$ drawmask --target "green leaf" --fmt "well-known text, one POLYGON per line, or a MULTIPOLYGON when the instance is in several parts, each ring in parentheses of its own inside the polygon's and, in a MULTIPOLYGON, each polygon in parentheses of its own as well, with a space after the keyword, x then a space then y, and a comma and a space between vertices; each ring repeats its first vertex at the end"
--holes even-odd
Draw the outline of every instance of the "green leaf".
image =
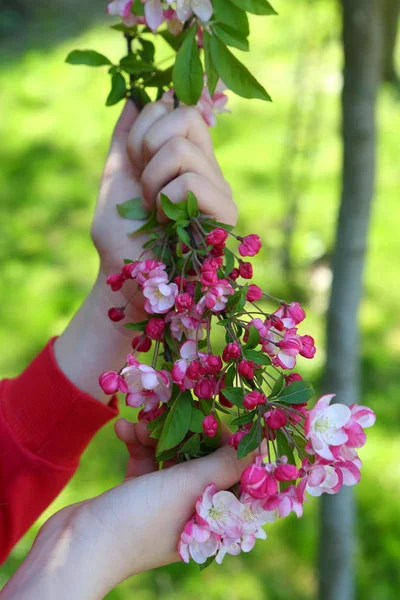
POLYGON ((155 430, 162 424, 163 424, 166 419, 168 412, 169 411, 165 411, 155 419, 147 424, 147 428, 149 432, 153 432, 155 430))
POLYGON ((260 15, 276 15, 277 13, 271 5, 267 0, 230 0, 233 4, 246 11, 253 14, 260 15))
POLYGON ((202 424, 205 417, 205 416, 199 409, 193 408, 190 423, 189 430, 195 433, 203 433, 203 431, 202 424))
POLYGON ((227 248, 226 247, 224 251, 225 255, 225 271, 224 271, 226 276, 230 274, 234 268, 235 260, 234 254, 227 248))
POLYGON ((152 75, 147 78, 144 78, 144 85, 147 87, 160 87, 169 86, 172 80, 172 74, 173 68, 172 66, 165 70, 158 70, 152 75))
POLYGON ((157 217, 157 211, 155 208, 151 213, 148 219, 141 227, 134 231, 129 235, 133 236, 143 233, 152 232, 159 224, 157 217))
POLYGON ((144 4, 139 0, 133 0, 133 2, 131 6, 131 13, 137 16, 144 16, 144 4))
POLYGON ((186 230, 179 225, 177 225, 177 234, 180 240, 185 244, 190 247, 191 245, 191 241, 189 235, 186 230))
POLYGON ((173 84, 175 92, 180 100, 187 105, 195 105, 198 101, 201 95, 203 88, 203 69, 200 57, 199 50, 196 40, 197 24, 188 29, 188 33, 182 45, 177 54, 173 70, 173 84))
POLYGON ((154 45, 151 41, 141 38, 138 40, 142 47, 142 50, 139 50, 138 52, 142 60, 146 63, 152 63, 154 59, 155 53, 155 47, 154 45))
POLYGON ((294 465, 296 464, 294 456, 293 451, 288 441, 285 436, 280 430, 276 430, 277 451, 279 456, 287 456, 288 462, 294 465))
POLYGON ((197 433, 189 438, 181 447, 179 450, 180 453, 189 455, 190 456, 196 456, 200 450, 200 437, 197 433))
POLYGON ((123 218, 131 220, 142 220, 148 218, 149 212, 143 208, 142 203, 142 198, 137 198, 131 199, 121 204, 117 204, 117 208, 118 212, 123 218))
POLYGON ((156 457, 159 461, 159 455, 164 452, 178 445, 185 437, 189 429, 193 407, 193 403, 191 394, 188 390, 180 393, 169 411, 164 424, 163 430, 158 443, 156 451, 156 457))
POLYGON ((245 392, 242 388, 238 387, 226 387, 221 390, 223 394, 223 396, 233 404, 239 407, 243 407, 243 400, 245 392))
POLYGON ((106 103, 107 106, 111 106, 117 104, 121 100, 125 98, 127 92, 126 83, 124 77, 118 71, 112 75, 111 82, 111 90, 107 98, 106 103))
POLYGON ((169 327, 167 326, 164 331, 164 337, 170 351, 177 355, 178 356, 180 356, 180 349, 177 340, 172 337, 169 327))
POLYGON ((154 65, 147 63, 140 59, 138 55, 134 54, 130 54, 120 59, 120 65, 121 69, 130 74, 137 74, 153 72, 155 69, 154 65))
POLYGON ((177 454, 178 450, 177 448, 173 448, 162 452, 156 455, 156 461, 161 462, 173 459, 177 454))
POLYGON ((271 359, 266 355, 263 352, 252 349, 243 349, 243 353, 246 359, 250 361, 252 361, 259 365, 264 365, 266 366, 271 364, 271 359))
POLYGON ((239 426, 247 424, 253 421, 254 417, 255 417, 257 413, 256 409, 255 411, 247 412, 236 418, 231 422, 231 426, 239 426))
POLYGON ((137 331, 144 331, 146 326, 148 322, 146 319, 145 321, 143 321, 135 323, 127 323, 124 325, 126 329, 137 331))
POLYGON ((180 48, 182 45, 185 35, 186 32, 182 32, 181 34, 177 36, 171 33, 167 30, 157 32, 171 48, 177 52, 180 48))
POLYGON ((231 387, 234 381, 237 370, 235 364, 232 364, 227 370, 225 374, 225 384, 227 387, 231 387))
POLYGON ((198 201, 195 195, 190 191, 189 190, 187 197, 187 209, 188 215, 190 219, 197 217, 199 212, 198 201))
POLYGON ((219 77, 212 59, 209 45, 210 35, 205 29, 203 32, 204 55, 205 63, 205 69, 207 80, 207 86, 211 97, 213 97, 218 83, 219 77))
POLYGON ((301 404, 307 402, 313 396, 314 392, 312 385, 304 381, 296 381, 286 387, 284 387, 280 395, 277 400, 292 405, 297 404, 301 404))
POLYGON ((215 20, 229 26, 247 36, 249 35, 249 23, 247 15, 242 8, 237 6, 228 0, 213 0, 213 15, 215 20))
POLYGON ((271 102, 271 98, 264 88, 254 77, 242 63, 238 60, 218 37, 212 36, 210 42, 211 55, 217 70, 219 76, 228 88, 238 95, 242 97, 250 99, 255 98, 271 102))
POLYGON ((239 459, 243 458, 253 451, 258 447, 259 443, 259 437, 258 433, 259 427, 258 421, 255 421, 252 426, 250 430, 240 441, 238 447, 237 456, 239 459))
POLYGON ((188 215, 187 211, 187 207, 185 203, 175 204, 169 200, 169 198, 163 194, 161 194, 161 206, 163 211, 167 217, 173 221, 179 221, 185 219, 187 219, 188 215))
POLYGON ((284 378, 282 374, 280 374, 273 387, 269 395, 270 399, 277 397, 281 392, 284 385, 284 378))
POLYGON ((66 61, 68 64, 81 65, 96 67, 108 65, 112 65, 111 61, 103 55, 93 50, 74 50, 67 55, 66 61))
POLYGON ((253 349, 259 344, 260 340, 260 335, 258 329, 253 325, 252 324, 248 330, 249 332, 248 340, 244 348, 247 349, 253 349))
POLYGON ((233 295, 229 296, 226 306, 225 310, 230 311, 228 310, 234 309, 237 311, 241 310, 246 302, 246 296, 248 289, 248 283, 244 286, 236 291, 233 295))
POLYGON ((227 25, 220 23, 219 25, 218 23, 211 27, 214 34, 218 36, 226 45, 231 46, 243 51, 249 51, 249 43, 247 37, 243 34, 235 29, 227 25))
POLYGON ((215 560, 215 556, 212 556, 208 558, 207 559, 203 564, 199 564, 199 568, 201 572, 202 571, 210 566, 215 560))

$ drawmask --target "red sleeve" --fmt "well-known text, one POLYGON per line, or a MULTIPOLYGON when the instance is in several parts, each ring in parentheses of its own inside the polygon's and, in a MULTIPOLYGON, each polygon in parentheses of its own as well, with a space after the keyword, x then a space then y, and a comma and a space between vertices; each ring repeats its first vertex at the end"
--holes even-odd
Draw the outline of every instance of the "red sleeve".
POLYGON ((64 487, 76 470, 81 455, 96 432, 118 413, 115 397, 107 407, 80 390, 67 379, 56 363, 53 351, 53 339, 18 378, 0 381, 0 563, 4 561, 13 546, 64 487))

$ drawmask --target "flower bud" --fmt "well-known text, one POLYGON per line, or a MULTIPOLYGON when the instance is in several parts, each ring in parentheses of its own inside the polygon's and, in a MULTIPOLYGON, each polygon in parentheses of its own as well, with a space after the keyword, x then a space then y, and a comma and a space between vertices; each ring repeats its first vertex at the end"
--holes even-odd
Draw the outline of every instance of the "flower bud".
POLYGON ((125 318, 125 314, 123 308, 114 307, 109 309, 108 314, 109 319, 114 322, 118 322, 125 318))
POLYGON ((206 372, 204 368, 199 361, 195 360, 193 360, 189 365, 186 372, 186 376, 190 379, 196 381, 205 375, 205 371, 206 372))
POLYGON ((147 335, 143 334, 143 335, 135 337, 132 341, 132 347, 135 351, 140 352, 148 352, 151 348, 152 343, 150 339, 147 335))
POLYGON ((203 429, 205 435, 209 437, 215 437, 216 434, 218 429, 218 423, 214 416, 212 415, 208 415, 203 421, 202 425, 203 429))
POLYGON ((175 305, 178 311, 179 312, 183 312, 187 310, 191 307, 193 303, 193 299, 192 296, 187 293, 181 293, 176 297, 175 301, 175 305))
POLYGON ((286 414, 283 410, 279 409, 273 409, 270 411, 265 413, 264 418, 267 425, 272 429, 278 429, 285 426, 287 423, 287 418, 286 414))
POLYGON ((299 381, 303 380, 302 376, 299 374, 295 372, 284 376, 286 386, 291 384, 292 383, 296 382, 294 381, 299 381))
POLYGON ((239 269, 237 268, 235 268, 229 273, 228 278, 229 278, 235 281, 237 280, 240 275, 239 269))
POLYGON ((119 391, 123 392, 127 392, 127 387, 125 381, 118 373, 114 371, 110 371, 102 374, 99 378, 99 384, 104 393, 108 395, 112 395, 119 391))
POLYGON ((150 339, 155 340, 162 340, 163 334, 165 327, 165 323, 164 319, 154 318, 150 318, 145 328, 145 332, 150 339))
POLYGON ((251 361, 243 360, 239 362, 238 367, 238 374, 247 379, 253 379, 254 377, 254 369, 255 365, 253 361, 251 361))
POLYGON ((204 367, 207 373, 211 375, 215 375, 219 373, 222 369, 223 365, 221 357, 216 355, 207 355, 204 359, 203 361, 204 367))
POLYGON ((253 268, 251 263, 250 262, 246 262, 240 261, 239 268, 239 272, 240 276, 244 279, 251 279, 253 276, 253 268))
POLYGON ((112 291, 117 291, 121 289, 123 285, 124 281, 123 276, 119 273, 114 273, 116 274, 112 274, 107 278, 106 283, 111 287, 112 291))
POLYGON ((300 352, 301 356, 306 357, 304 358, 312 359, 314 356, 316 351, 315 344, 313 337, 308 335, 303 335, 305 336, 301 336, 301 338, 302 348, 300 352))
POLYGON ((239 345, 235 342, 231 343, 228 343, 225 347, 223 351, 222 357, 225 362, 236 359, 240 356, 241 352, 239 345))
POLYGON ((245 469, 241 478, 241 484, 244 490, 252 497, 258 499, 263 499, 269 496, 277 495, 278 487, 276 480, 262 467, 254 464, 245 469))
POLYGON ((217 228, 209 233, 206 237, 206 240, 207 244, 214 246, 220 246, 224 244, 228 236, 228 232, 221 228, 217 228))
POLYGON ((254 284, 250 284, 246 295, 246 299, 250 302, 259 301, 262 297, 263 293, 261 289, 261 288, 254 284))
POLYGON ((284 482, 282 481, 287 481, 296 480, 299 476, 298 468, 294 465, 288 463, 286 464, 279 464, 276 468, 274 474, 275 478, 279 481, 284 482))
POLYGON ((208 378, 203 378, 198 380, 195 386, 194 391, 195 395, 200 399, 209 400, 214 396, 215 392, 215 386, 213 382, 208 378))
POLYGON ((235 433, 231 435, 228 441, 229 445, 236 450, 237 450, 240 442, 242 438, 246 435, 246 431, 242 430, 240 430, 235 433))
POLYGON ((257 255, 261 248, 262 244, 259 236, 255 234, 250 234, 243 238, 239 238, 241 242, 238 249, 240 255, 244 257, 249 256, 251 257, 257 255))
POLYGON ((256 406, 264 404, 266 402, 266 398, 265 395, 260 392, 256 390, 253 391, 248 393, 244 396, 243 405, 247 410, 252 410, 257 407, 256 406))

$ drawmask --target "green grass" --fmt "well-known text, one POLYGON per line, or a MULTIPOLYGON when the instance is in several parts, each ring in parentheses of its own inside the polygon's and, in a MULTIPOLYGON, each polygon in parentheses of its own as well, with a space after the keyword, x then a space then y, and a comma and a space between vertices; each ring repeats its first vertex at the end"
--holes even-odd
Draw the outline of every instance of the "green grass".
MULTIPOLYGON (((42 20, 21 47, 14 43, 0 67, 1 111, 0 228, 0 375, 15 376, 53 334, 60 333, 88 291, 96 272, 97 260, 88 231, 109 136, 120 108, 104 108, 106 73, 69 66, 62 61, 71 49, 91 47, 117 58, 123 50, 123 39, 84 18, 74 29, 52 13, 52 35, 46 40, 42 20)), ((259 281, 272 292, 290 299, 294 288, 309 310, 309 331, 315 336, 320 350, 314 364, 303 366, 317 383, 324 361, 324 313, 327 299, 320 259, 331 252, 340 187, 339 95, 341 76, 341 61, 336 3, 298 1, 294 7, 281 0, 275 1, 280 18, 253 19, 252 53, 244 59, 274 97, 273 105, 231 98, 232 115, 222 116, 213 134, 218 156, 240 207, 240 231, 257 232, 263 235, 264 250, 255 262, 259 281), (287 143, 291 106, 297 93, 305 115, 312 115, 313 152, 306 163, 311 179, 303 194, 294 244, 295 277, 289 286, 283 274, 280 259, 283 240, 282 227, 287 209, 280 187, 282 160, 287 143), (294 86, 296 66, 305 48, 309 64, 300 79, 305 89, 294 86), (318 104, 314 113, 311 105, 316 95, 318 104), (320 39, 326 40, 318 51, 320 39)), ((362 482, 356 491, 359 505, 357 568, 358 599, 397 599, 400 582, 400 510, 396 494, 399 485, 400 335, 398 270, 400 207, 398 200, 398 137, 400 114, 396 96, 383 88, 379 106, 379 173, 365 278, 366 284, 361 314, 363 381, 363 401, 375 409, 379 419, 362 454, 365 463, 362 482)), ((248 600, 307 600, 314 597, 318 502, 310 502, 301 521, 291 517, 269 528, 267 543, 259 542, 252 555, 229 559, 199 575, 198 568, 176 565, 128 580, 108 596, 113 600, 156 600, 184 600, 195 597, 201 600, 248 600)), ((96 494, 121 480, 125 459, 124 450, 115 439, 111 425, 100 432, 85 455, 76 476, 41 520, 65 504, 96 494)), ((20 542, 0 571, 3 584, 23 559, 40 524, 36 525, 20 542)))

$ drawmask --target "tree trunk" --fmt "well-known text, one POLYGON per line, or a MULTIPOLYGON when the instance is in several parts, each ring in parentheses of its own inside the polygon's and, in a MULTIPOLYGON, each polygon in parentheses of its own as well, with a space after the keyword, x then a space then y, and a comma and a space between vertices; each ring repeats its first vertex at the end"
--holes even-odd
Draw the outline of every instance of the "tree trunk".
POLYGON ((382 69, 382 75, 384 80, 393 83, 398 82, 398 78, 395 61, 395 54, 400 12, 400 0, 381 0, 382 14, 383 38, 382 69))
MULTIPOLYGON (((327 322, 327 361, 323 389, 337 394, 337 401, 348 405, 358 402, 360 393, 359 366, 358 310, 362 294, 362 278, 366 252, 372 199, 374 190, 375 158, 375 109, 380 78, 381 56, 381 26, 379 8, 380 0, 341 0, 343 19, 344 83, 342 95, 342 125, 343 147, 342 189, 333 260, 333 280, 327 322)), ((321 521, 319 559, 320 600, 352 600, 354 596, 354 570, 355 520, 354 501, 351 488, 345 488, 336 496, 323 495, 321 506, 321 521)))

